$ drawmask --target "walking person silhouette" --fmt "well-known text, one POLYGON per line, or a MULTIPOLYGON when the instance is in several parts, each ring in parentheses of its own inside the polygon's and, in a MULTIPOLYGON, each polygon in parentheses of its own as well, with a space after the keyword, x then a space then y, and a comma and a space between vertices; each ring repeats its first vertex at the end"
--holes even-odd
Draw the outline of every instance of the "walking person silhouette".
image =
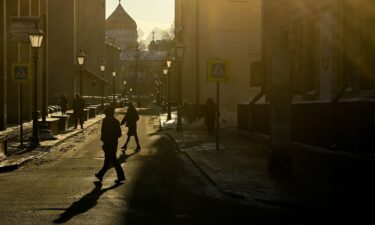
POLYGON ((128 127, 127 139, 125 143, 122 147, 123 151, 125 151, 130 140, 130 136, 134 136, 137 146, 135 150, 137 152, 141 150, 137 133, 137 122, 139 119, 139 115, 132 102, 130 102, 129 105, 129 107, 126 114, 121 122, 121 126, 122 125, 126 124, 126 127, 128 127))
POLYGON ((63 115, 65 115, 67 110, 68 102, 67 98, 66 98, 65 94, 61 94, 59 102, 61 109, 62 116, 63 115))
POLYGON ((104 164, 101 170, 94 175, 102 182, 103 177, 109 168, 111 163, 115 167, 118 179, 115 181, 118 183, 125 180, 125 176, 121 166, 116 156, 117 149, 118 145, 118 138, 120 138, 122 133, 119 121, 114 117, 114 108, 110 107, 105 109, 105 113, 106 117, 104 119, 102 123, 101 132, 101 139, 103 143, 102 148, 105 154, 104 164))
POLYGON ((73 109, 73 113, 74 123, 75 124, 74 129, 77 129, 78 121, 78 119, 81 126, 81 129, 83 129, 83 125, 84 123, 83 118, 84 108, 85 104, 84 101, 80 95, 76 94, 72 104, 73 109))

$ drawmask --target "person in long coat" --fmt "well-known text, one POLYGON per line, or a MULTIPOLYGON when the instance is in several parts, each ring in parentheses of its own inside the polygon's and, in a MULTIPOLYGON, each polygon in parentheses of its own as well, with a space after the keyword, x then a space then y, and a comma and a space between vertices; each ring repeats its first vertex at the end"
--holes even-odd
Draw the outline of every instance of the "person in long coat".
POLYGON ((78 119, 83 130, 83 125, 84 121, 83 120, 84 106, 84 102, 82 98, 77 94, 76 94, 72 104, 73 110, 73 114, 75 127, 74 127, 76 130, 78 123, 78 119))
POLYGON ((136 151, 140 151, 141 149, 137 133, 137 122, 139 119, 139 115, 132 102, 130 102, 129 105, 129 107, 126 114, 121 122, 121 126, 122 125, 126 124, 126 127, 128 127, 127 139, 125 143, 122 147, 123 150, 125 151, 130 140, 130 136, 134 136, 137 146, 135 150, 136 151))
POLYGON ((114 108, 110 107, 105 109, 105 113, 106 117, 104 119, 102 123, 101 132, 101 140, 103 144, 102 148, 105 154, 104 164, 102 168, 95 176, 101 181, 108 170, 111 164, 116 168, 117 178, 116 182, 120 182, 125 180, 125 176, 122 168, 116 156, 118 144, 118 138, 120 138, 122 133, 119 121, 114 117, 114 108))
POLYGON ((61 108, 61 111, 62 115, 65 115, 67 110, 68 101, 65 95, 63 93, 60 97, 59 103, 61 108))

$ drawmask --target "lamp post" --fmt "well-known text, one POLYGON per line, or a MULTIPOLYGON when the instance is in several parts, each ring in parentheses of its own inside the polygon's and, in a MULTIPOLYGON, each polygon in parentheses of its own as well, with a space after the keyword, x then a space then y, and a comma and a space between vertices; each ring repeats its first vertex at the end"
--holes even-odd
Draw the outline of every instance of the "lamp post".
POLYGON ((126 86, 127 82, 125 79, 123 82, 124 88, 123 86, 124 90, 124 99, 126 96, 126 86))
POLYGON ((100 69, 102 73, 101 76, 101 102, 102 110, 104 110, 104 74, 106 66, 104 59, 101 60, 100 69))
POLYGON ((167 110, 168 115, 167 116, 167 120, 171 120, 172 119, 171 114, 171 68, 172 62, 171 60, 167 60, 167 68, 169 69, 166 69, 168 77, 167 80, 168 78, 168 106, 167 110))
POLYGON ((115 107, 115 82, 116 72, 114 72, 116 71, 112 72, 113 80, 113 103, 115 107))
POLYGON ((184 55, 185 49, 185 45, 181 44, 177 44, 175 47, 175 51, 178 62, 178 97, 177 116, 177 131, 182 131, 182 72, 181 67, 182 69, 182 63, 184 55))
POLYGON ((44 35, 43 31, 42 31, 38 29, 34 32, 28 34, 30 41, 31 46, 34 50, 35 53, 34 58, 34 94, 33 98, 34 96, 33 114, 32 112, 33 120, 33 126, 31 140, 31 144, 29 144, 33 147, 39 146, 39 135, 38 122, 39 124, 38 117, 38 65, 39 53, 39 49, 41 46, 43 39, 44 35))
POLYGON ((82 77, 82 70, 86 55, 85 54, 82 48, 81 47, 80 52, 77 57, 77 60, 80 67, 80 95, 83 100, 82 86, 83 84, 82 77))
MULTIPOLYGON (((164 70, 163 68, 164 82, 164 101, 166 100, 167 98, 167 81, 166 83, 167 79, 166 78, 168 73, 168 69, 166 67, 164 70)), ((163 114, 165 111, 165 102, 164 102, 163 103, 163 114)))
POLYGON ((96 85, 96 81, 95 78, 92 82, 92 94, 93 92, 92 99, 93 103, 91 104, 95 104, 95 91, 96 85))

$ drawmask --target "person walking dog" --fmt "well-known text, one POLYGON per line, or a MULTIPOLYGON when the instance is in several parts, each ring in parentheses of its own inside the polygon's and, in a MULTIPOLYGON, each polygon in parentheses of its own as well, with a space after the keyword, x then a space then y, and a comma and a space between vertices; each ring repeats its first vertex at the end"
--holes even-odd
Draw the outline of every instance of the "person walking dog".
POLYGON ((135 150, 137 152, 141 150, 137 133, 137 122, 139 119, 139 115, 132 102, 130 102, 129 105, 129 107, 126 114, 121 122, 121 126, 122 125, 126 124, 126 127, 128 127, 127 139, 125 143, 122 147, 123 151, 125 151, 130 140, 130 136, 134 136, 137 146, 135 150))
POLYGON ((102 123, 101 132, 101 140, 103 144, 102 148, 105 154, 104 164, 102 168, 99 172, 94 175, 101 181, 108 170, 111 163, 115 167, 118 179, 115 181, 118 183, 125 180, 125 175, 120 163, 117 158, 116 154, 118 146, 118 138, 120 138, 122 133, 119 121, 114 117, 114 108, 110 107, 105 109, 105 113, 106 117, 104 119, 102 123))

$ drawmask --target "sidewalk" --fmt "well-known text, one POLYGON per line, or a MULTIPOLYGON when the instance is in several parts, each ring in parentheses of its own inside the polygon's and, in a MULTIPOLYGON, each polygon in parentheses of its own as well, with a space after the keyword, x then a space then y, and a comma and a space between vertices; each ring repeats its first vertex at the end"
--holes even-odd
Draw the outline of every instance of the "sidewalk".
MULTIPOLYGON (((5 171, 17 169, 19 166, 29 161, 39 157, 49 152, 50 149, 55 146, 75 135, 82 132, 86 129, 99 122, 104 118, 104 115, 99 115, 94 118, 85 121, 84 125, 84 129, 74 129, 70 128, 66 132, 56 135, 55 134, 56 140, 49 140, 41 141, 39 147, 35 149, 18 148, 19 144, 19 140, 13 140, 8 143, 8 155, 4 160, 0 160, 0 172, 5 171)), ((31 124, 30 122, 29 127, 31 130, 31 124)))
POLYGON ((214 136, 208 136, 202 123, 196 123, 192 125, 184 124, 184 132, 176 132, 173 126, 175 121, 166 122, 166 116, 161 114, 160 118, 162 127, 166 130, 167 135, 176 143, 178 147, 222 193, 247 202, 251 204, 256 204, 298 210, 310 211, 314 210, 323 211, 330 209, 348 211, 353 209, 360 210, 370 205, 373 190, 375 186, 371 184, 374 168, 373 160, 339 153, 327 153, 299 146, 293 149, 294 161, 294 173, 292 177, 286 178, 274 178, 268 172, 268 145, 252 140, 250 134, 241 132, 234 128, 222 129, 220 151, 216 151, 214 136))

